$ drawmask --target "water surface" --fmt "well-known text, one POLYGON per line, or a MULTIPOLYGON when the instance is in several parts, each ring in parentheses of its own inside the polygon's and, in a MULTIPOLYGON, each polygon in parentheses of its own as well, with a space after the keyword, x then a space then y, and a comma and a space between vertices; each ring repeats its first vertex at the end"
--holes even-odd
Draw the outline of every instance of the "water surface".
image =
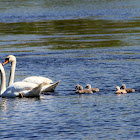
MULTIPOLYGON (((137 0, 132 1, 128 0, 120 1, 106 0, 102 1, 90 0, 86 1, 80 0, 65 1, 61 0, 57 1, 31 1, 0 1, 0 62, 2 63, 7 55, 11 54, 17 56, 17 63, 15 81, 19 81, 31 75, 39 75, 51 78, 54 82, 61 80, 54 93, 47 93, 47 95, 42 95, 38 98, 29 99, 23 98, 10 99, 0 98, 0 138, 3 139, 59 139, 76 139, 80 140, 85 139, 136 139, 140 139, 140 123, 139 102, 140 98, 139 94, 140 90, 139 84, 140 70, 140 31, 139 20, 140 2, 137 0), (80 95, 75 93, 75 85, 78 84, 85 86, 88 82, 94 87, 98 87, 101 92, 88 95, 89 94, 80 95), (115 87, 124 83, 129 87, 136 89, 136 93, 117 96, 115 93, 115 87)), ((10 63, 4 66, 8 80, 10 67, 10 63)))

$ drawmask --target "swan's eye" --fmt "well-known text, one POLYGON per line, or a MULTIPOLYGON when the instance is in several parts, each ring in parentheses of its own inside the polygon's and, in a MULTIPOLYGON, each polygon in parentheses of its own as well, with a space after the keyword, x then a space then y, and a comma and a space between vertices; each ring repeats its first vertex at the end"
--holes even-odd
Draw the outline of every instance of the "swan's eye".
POLYGON ((4 58, 6 59, 4 60, 9 62, 9 58, 4 58))

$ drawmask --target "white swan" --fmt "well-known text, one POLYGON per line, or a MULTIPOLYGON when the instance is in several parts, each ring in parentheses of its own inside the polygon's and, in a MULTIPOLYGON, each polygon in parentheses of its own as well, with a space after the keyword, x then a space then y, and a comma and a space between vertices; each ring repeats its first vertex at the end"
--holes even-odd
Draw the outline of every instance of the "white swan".
MULTIPOLYGON (((5 58, 5 62, 2 64, 4 65, 8 63, 9 62, 11 62, 11 68, 9 80, 9 84, 7 85, 11 85, 14 81, 15 72, 16 66, 16 57, 13 55, 9 55, 5 58)), ((44 82, 48 83, 49 84, 54 82, 51 80, 51 79, 39 76, 30 76, 32 77, 28 77, 23 80, 25 82, 29 82, 37 84, 40 84, 44 82)))
POLYGON ((6 78, 5 71, 1 63, 0 63, 1 79, 1 97, 13 98, 22 96, 23 97, 35 97, 39 96, 39 95, 41 91, 42 86, 46 85, 48 83, 43 83, 38 85, 37 87, 36 84, 24 82, 16 82, 12 84, 6 89, 6 78))
MULTIPOLYGON (((22 80, 22 82, 27 82, 37 84, 37 85, 46 82, 44 83, 48 83, 48 85, 44 86, 43 86, 41 91, 44 92, 50 92, 54 91, 54 90, 59 83, 61 81, 55 82, 57 83, 51 84, 54 82, 50 79, 45 77, 39 76, 31 76, 29 77, 28 77, 22 80)), ((4 63, 2 64, 4 65, 8 63, 9 62, 11 62, 11 68, 9 80, 9 84, 7 85, 11 85, 14 81, 15 72, 16 64, 16 57, 12 55, 8 55, 6 58, 4 63)))

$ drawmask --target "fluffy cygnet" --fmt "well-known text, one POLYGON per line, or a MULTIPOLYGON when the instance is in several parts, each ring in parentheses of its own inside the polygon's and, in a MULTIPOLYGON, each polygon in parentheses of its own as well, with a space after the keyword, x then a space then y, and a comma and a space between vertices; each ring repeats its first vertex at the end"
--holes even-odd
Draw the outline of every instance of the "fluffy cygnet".
POLYGON ((87 84, 85 88, 92 90, 94 92, 99 92, 99 89, 97 88, 91 88, 91 85, 89 84, 87 84))
POLYGON ((116 92, 114 93, 119 94, 123 94, 127 93, 126 90, 122 89, 121 90, 119 86, 116 87, 116 92))
POLYGON ((135 92, 135 89, 130 88, 126 88, 126 85, 124 84, 123 83, 120 89, 122 89, 126 90, 127 93, 130 93, 135 92))
POLYGON ((76 85, 76 93, 85 94, 83 93, 88 93, 92 94, 93 93, 92 90, 88 89, 82 89, 84 88, 80 85, 76 85))

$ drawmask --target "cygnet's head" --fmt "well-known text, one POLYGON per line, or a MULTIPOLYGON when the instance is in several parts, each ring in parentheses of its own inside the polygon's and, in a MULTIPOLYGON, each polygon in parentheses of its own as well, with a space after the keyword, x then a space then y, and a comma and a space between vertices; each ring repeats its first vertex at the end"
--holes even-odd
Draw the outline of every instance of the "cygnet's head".
POLYGON ((120 87, 118 86, 117 85, 116 90, 120 90, 120 87))
POLYGON ((124 84, 122 84, 121 89, 126 89, 126 85, 124 84))
POLYGON ((83 90, 83 88, 80 84, 79 89, 79 90, 83 90))
POLYGON ((88 83, 85 88, 90 89, 91 87, 90 83, 89 85, 88 83))
POLYGON ((77 84, 75 87, 75 89, 79 90, 79 86, 81 85, 77 84))

